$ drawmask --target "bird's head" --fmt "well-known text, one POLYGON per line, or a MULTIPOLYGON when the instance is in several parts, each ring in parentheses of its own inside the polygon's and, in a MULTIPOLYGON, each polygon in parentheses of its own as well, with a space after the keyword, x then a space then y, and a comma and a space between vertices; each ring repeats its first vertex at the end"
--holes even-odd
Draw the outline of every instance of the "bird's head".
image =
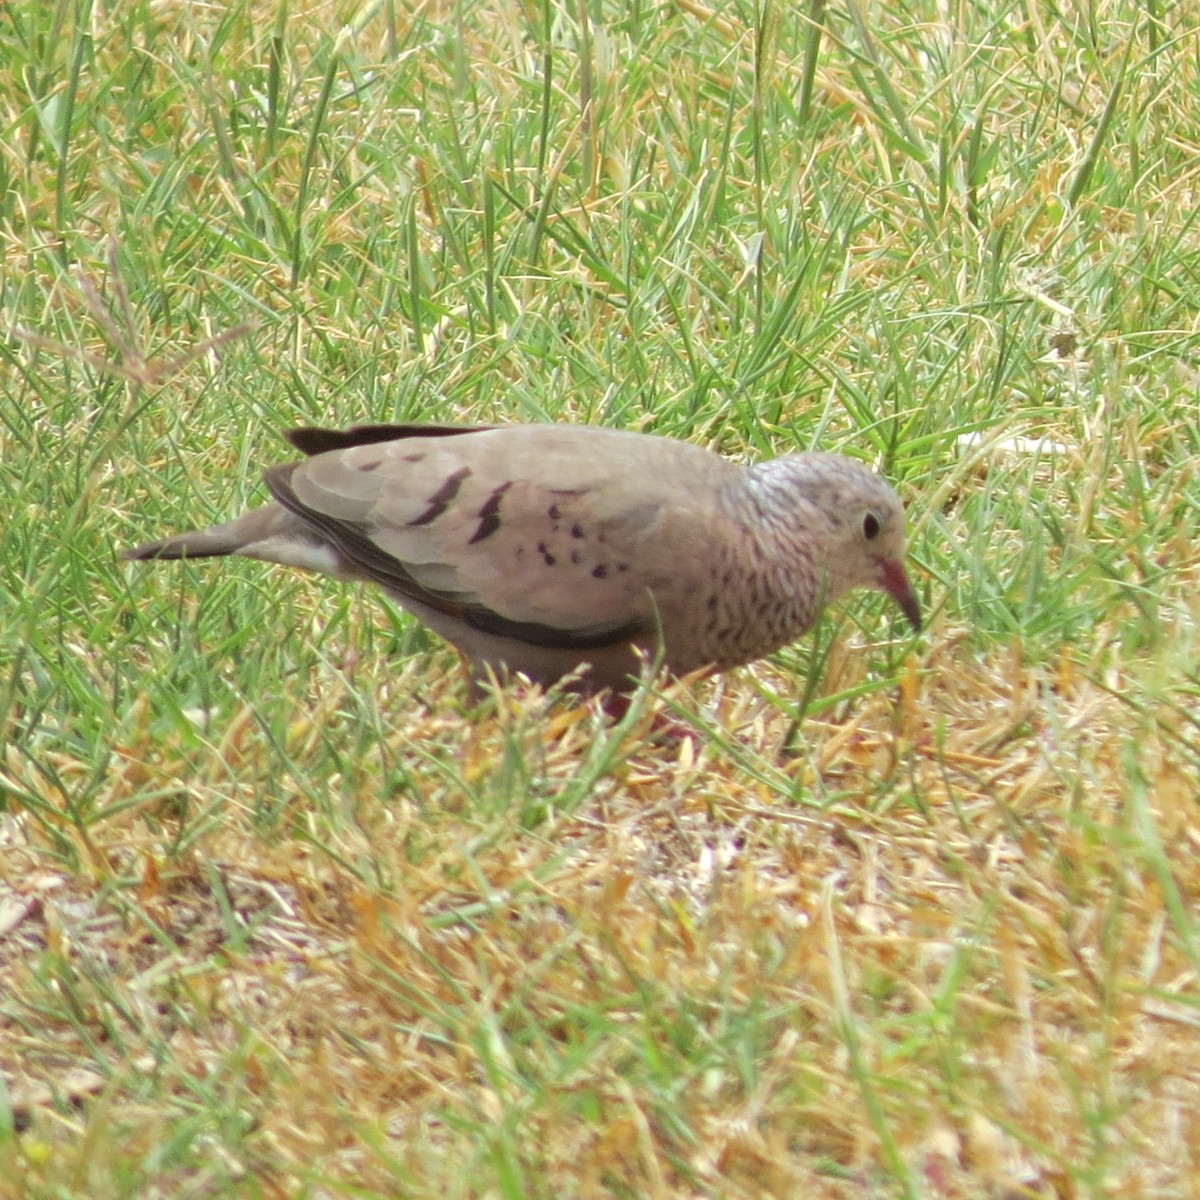
POLYGON ((915 630, 921 627, 920 608, 905 568, 906 540, 904 511, 898 496, 882 478, 857 461, 833 454, 811 453, 791 455, 760 465, 763 498, 775 521, 794 523, 793 536, 798 538, 815 525, 824 527, 817 539, 825 551, 826 599, 829 603, 855 587, 879 589, 892 597, 915 630))

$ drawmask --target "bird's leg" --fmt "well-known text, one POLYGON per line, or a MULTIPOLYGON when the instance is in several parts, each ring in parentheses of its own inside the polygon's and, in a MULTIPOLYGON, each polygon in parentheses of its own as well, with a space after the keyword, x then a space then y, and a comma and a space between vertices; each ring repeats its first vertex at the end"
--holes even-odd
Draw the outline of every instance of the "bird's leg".
MULTIPOLYGON (((697 731, 664 712, 657 709, 642 726, 643 735, 664 746, 676 746, 686 738, 697 737, 697 731)), ((628 691, 615 692, 611 688, 595 694, 599 708, 614 726, 628 715, 633 699, 632 693, 628 691)))

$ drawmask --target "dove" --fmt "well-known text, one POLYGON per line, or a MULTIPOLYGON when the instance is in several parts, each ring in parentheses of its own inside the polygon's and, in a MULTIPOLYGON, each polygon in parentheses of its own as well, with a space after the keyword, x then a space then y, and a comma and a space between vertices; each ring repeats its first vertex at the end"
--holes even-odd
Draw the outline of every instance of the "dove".
POLYGON ((769 654, 808 632, 824 606, 859 586, 887 592, 917 631, 921 612, 905 568, 905 523, 900 499, 882 478, 854 459, 830 453, 796 453, 748 466, 674 438, 581 425, 442 426, 372 424, 341 430, 299 428, 284 435, 306 458, 268 468, 263 476, 274 501, 215 527, 178 534, 125 551, 123 558, 143 560, 238 555, 374 584, 461 652, 478 677, 515 670, 546 686, 574 674, 577 691, 630 690, 644 656, 659 655, 671 675, 730 669, 769 654))

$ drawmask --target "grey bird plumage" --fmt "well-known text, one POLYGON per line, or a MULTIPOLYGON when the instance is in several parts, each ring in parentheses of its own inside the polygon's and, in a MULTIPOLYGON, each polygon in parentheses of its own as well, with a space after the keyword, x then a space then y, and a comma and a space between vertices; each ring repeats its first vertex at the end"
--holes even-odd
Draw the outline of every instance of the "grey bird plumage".
POLYGON ((475 668, 514 669, 546 684, 586 665, 586 687, 625 689, 638 669, 637 650, 661 653, 672 674, 733 667, 770 653, 807 632, 823 607, 856 586, 890 593, 914 627, 919 629, 920 611, 905 570, 905 521, 897 495, 881 478, 854 460, 831 454, 795 454, 743 468, 711 451, 673 439, 586 426, 534 425, 475 427, 368 425, 341 431, 301 428, 286 436, 307 458, 267 469, 264 478, 275 501, 219 526, 150 542, 124 553, 130 559, 240 555, 374 583, 461 651, 475 668))

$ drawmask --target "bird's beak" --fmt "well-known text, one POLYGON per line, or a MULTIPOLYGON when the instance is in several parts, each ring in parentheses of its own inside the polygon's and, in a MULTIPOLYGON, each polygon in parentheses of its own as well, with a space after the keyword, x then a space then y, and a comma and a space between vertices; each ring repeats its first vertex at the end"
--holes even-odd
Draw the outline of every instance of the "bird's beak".
POLYGON ((922 622, 920 607, 902 562, 895 559, 887 559, 880 562, 881 588, 894 599, 916 632, 920 631, 922 622))

